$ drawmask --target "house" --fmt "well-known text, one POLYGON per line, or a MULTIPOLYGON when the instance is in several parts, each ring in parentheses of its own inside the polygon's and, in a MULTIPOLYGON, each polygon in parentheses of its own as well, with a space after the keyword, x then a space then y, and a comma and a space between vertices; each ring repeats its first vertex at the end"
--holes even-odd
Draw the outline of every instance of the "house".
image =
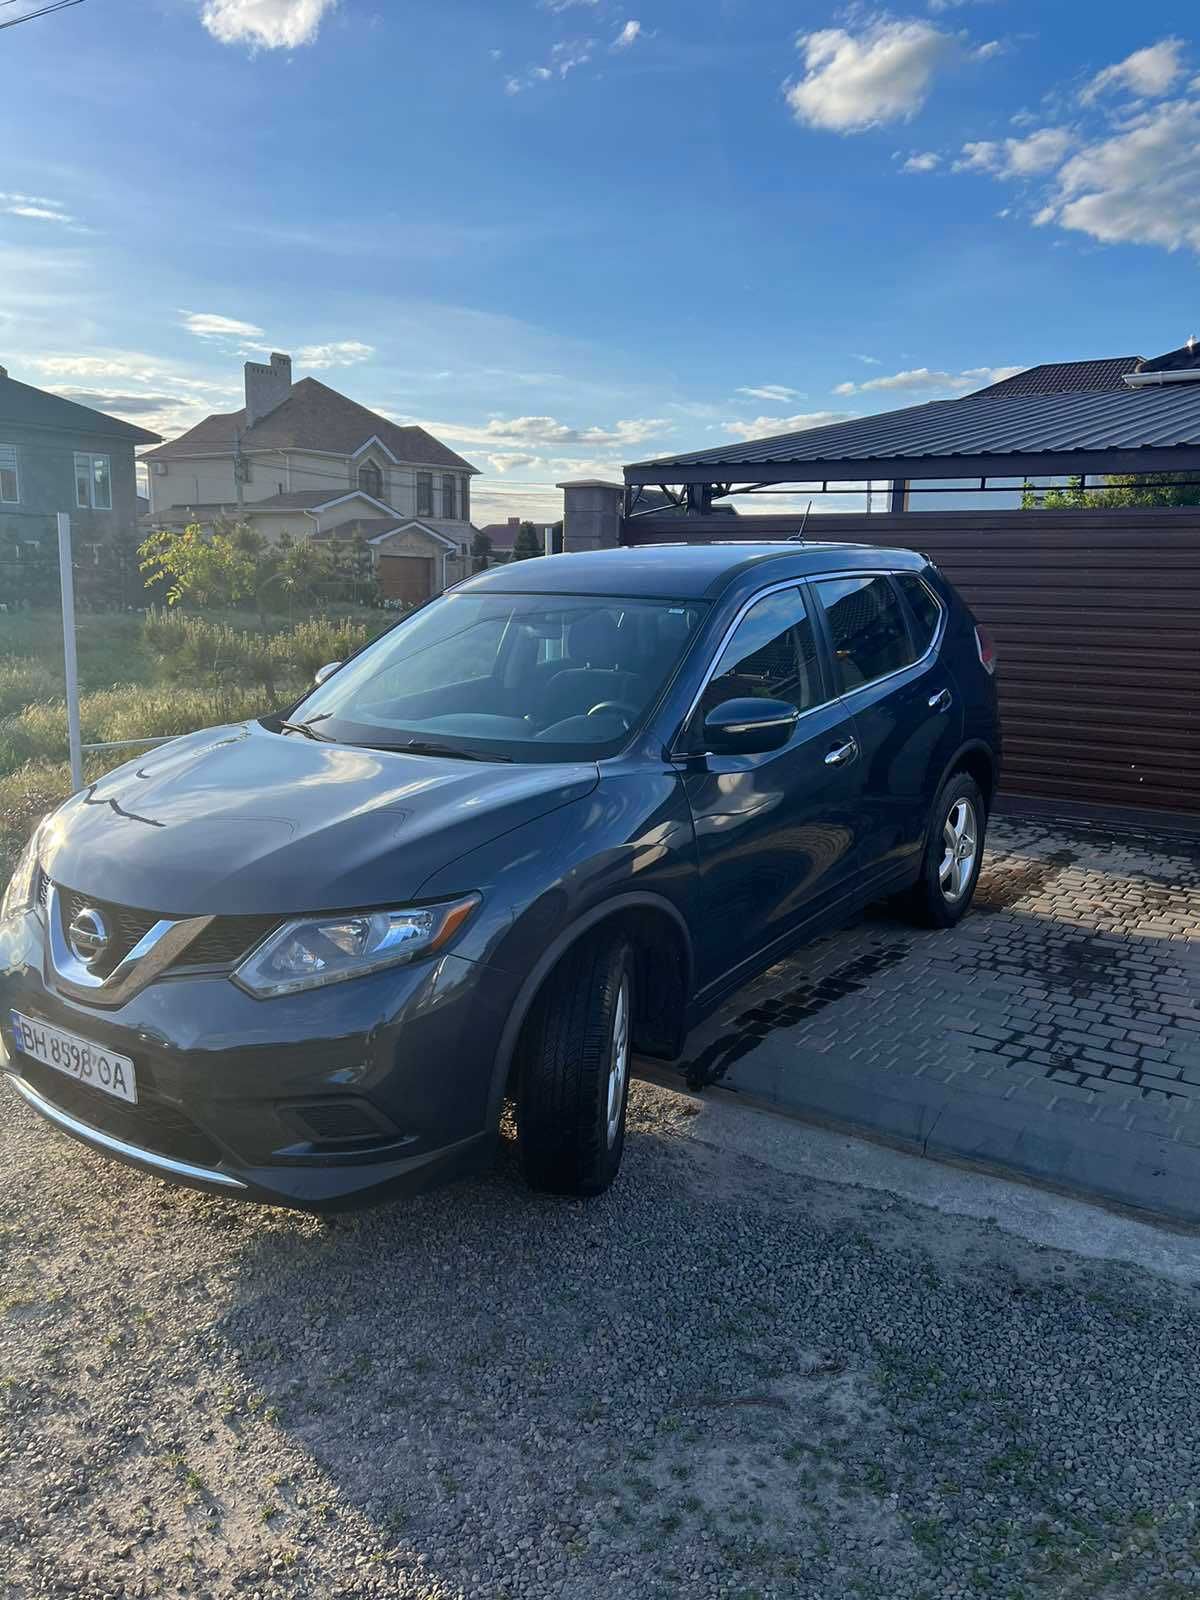
POLYGON ((0 366, 0 535, 6 542, 39 543, 56 535, 56 512, 70 513, 75 550, 114 543, 119 536, 138 533, 135 447, 158 442, 161 436, 60 396, 13 379, 0 366))
POLYGON ((536 522, 531 519, 509 516, 505 522, 485 525, 477 531, 487 536, 491 544, 491 558, 498 563, 511 560, 517 535, 522 524, 527 521, 533 527, 539 543, 539 550, 545 551, 547 533, 556 531, 561 535, 561 523, 536 522))
POLYGON ((245 363, 245 405, 236 412, 210 415, 180 437, 146 453, 151 503, 145 522, 150 527, 211 526, 221 520, 245 521, 269 540, 367 538, 385 596, 416 603, 438 593, 470 570, 470 480, 478 470, 419 426, 400 426, 309 376, 293 384, 290 356, 274 352, 268 363, 245 363))

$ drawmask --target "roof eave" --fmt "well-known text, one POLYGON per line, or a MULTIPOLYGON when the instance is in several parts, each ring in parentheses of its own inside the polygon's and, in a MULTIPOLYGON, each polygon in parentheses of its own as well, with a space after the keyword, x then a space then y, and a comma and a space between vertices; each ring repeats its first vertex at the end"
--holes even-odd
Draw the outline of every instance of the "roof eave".
POLYGON ((1200 469, 1200 446, 1145 446, 1133 448, 938 456, 915 456, 763 462, 716 458, 702 462, 651 461, 624 467, 625 486, 681 485, 695 483, 811 484, 821 482, 864 482, 871 479, 1018 477, 1084 473, 1121 473, 1200 469))

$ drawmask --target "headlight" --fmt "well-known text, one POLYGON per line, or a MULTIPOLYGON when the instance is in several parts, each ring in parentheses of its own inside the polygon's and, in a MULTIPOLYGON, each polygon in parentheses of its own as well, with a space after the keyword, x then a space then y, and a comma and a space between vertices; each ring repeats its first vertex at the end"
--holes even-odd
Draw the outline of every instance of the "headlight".
POLYGON ((38 874, 38 849, 41 832, 40 822, 19 856, 0 905, 0 922, 31 908, 34 904, 38 874))
POLYGON ((256 997, 271 997, 325 985, 360 976, 432 953, 451 938, 479 903, 480 896, 473 894, 457 901, 404 910, 389 910, 289 920, 235 970, 234 980, 256 997))

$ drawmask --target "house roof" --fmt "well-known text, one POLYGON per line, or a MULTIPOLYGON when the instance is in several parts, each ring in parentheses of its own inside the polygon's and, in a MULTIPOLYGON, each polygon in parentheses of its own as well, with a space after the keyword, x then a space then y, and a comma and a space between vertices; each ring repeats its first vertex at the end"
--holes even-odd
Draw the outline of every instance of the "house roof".
POLYGON ((841 423, 634 464, 624 469, 627 484, 742 481, 769 482, 847 482, 879 477, 923 477, 1153 470, 1200 466, 1200 383, 1151 388, 1023 394, 985 393, 852 419, 841 423))
POLYGON ((247 427, 245 410, 210 415, 181 436, 147 453, 145 459, 162 460, 230 451, 237 435, 245 451, 296 448, 350 455, 374 436, 399 460, 408 464, 455 469, 474 474, 479 470, 420 427, 397 425, 309 376, 292 385, 289 398, 247 427))
POLYGON ((444 544, 457 550, 460 544, 467 541, 467 537, 475 532, 468 524, 464 533, 464 524, 446 522, 420 517, 397 518, 385 529, 369 537, 369 542, 376 545, 383 539, 413 527, 430 534, 444 544))
POLYGON ((1124 375, 1144 365, 1140 356, 1132 355, 1104 359, 1040 364, 975 392, 976 395, 1016 395, 1119 390, 1124 387, 1124 375))
POLYGON ((521 522, 529 521, 536 531, 542 532, 549 527, 558 527, 557 521, 537 521, 521 518, 511 527, 508 522, 490 524, 482 526, 477 531, 488 536, 494 548, 499 545, 503 548, 510 548, 515 541, 521 522))
POLYGON ((156 443, 161 439, 160 435, 71 400, 13 379, 0 368, 0 422, 10 422, 22 426, 43 428, 66 432, 107 435, 133 445, 156 443))
POLYGON ((352 518, 333 527, 314 531, 308 536, 318 541, 349 541, 356 538, 368 540, 376 536, 397 530, 402 524, 400 520, 395 515, 388 517, 360 517, 352 518))
POLYGON ((1167 372, 1187 372, 1200 370, 1200 343, 1192 337, 1181 347, 1155 358, 1139 361, 1136 370, 1140 373, 1167 372))

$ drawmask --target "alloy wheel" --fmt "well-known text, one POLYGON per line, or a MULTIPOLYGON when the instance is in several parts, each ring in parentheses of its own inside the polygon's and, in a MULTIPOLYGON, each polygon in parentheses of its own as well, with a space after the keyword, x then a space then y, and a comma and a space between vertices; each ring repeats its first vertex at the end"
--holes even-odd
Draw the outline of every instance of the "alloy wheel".
POLYGON ((960 900, 972 881, 978 850, 978 825, 975 808, 969 799, 961 796, 950 805, 943 828, 943 853, 939 871, 939 882, 943 896, 949 904, 960 900))

